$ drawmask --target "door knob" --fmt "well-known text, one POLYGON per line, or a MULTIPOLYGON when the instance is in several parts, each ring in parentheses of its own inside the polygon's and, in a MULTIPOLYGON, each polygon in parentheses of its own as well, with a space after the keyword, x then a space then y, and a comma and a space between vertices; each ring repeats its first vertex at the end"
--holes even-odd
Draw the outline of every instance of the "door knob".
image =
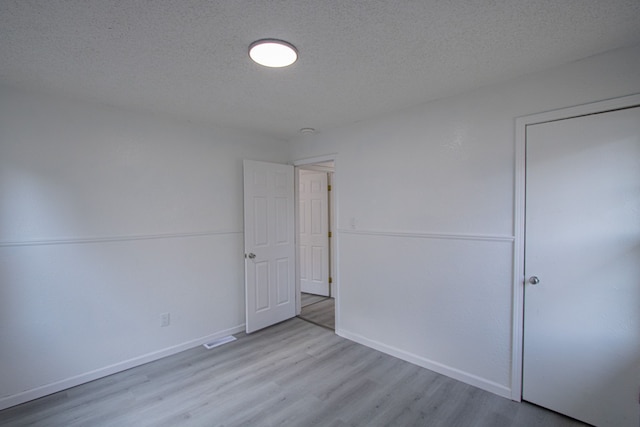
POLYGON ((255 259, 256 257, 257 256, 253 253, 250 253, 246 256, 250 259, 255 259))
POLYGON ((533 285, 537 285, 540 281, 538 277, 536 276, 531 276, 528 281, 529 281, 529 283, 533 285))

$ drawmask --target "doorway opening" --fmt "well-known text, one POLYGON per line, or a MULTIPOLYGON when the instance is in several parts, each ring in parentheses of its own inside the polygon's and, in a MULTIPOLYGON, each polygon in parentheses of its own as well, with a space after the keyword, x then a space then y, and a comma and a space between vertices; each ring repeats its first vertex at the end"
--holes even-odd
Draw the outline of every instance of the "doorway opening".
POLYGON ((331 297, 318 296, 313 294, 305 293, 301 293, 301 300, 302 304, 301 311, 298 317, 309 322, 328 329, 335 331, 335 299, 331 297))
POLYGON ((336 264, 335 237, 335 186, 334 182, 335 162, 333 158, 322 158, 296 164, 295 172, 296 222, 296 253, 297 257, 296 284, 299 317, 317 325, 330 329, 335 330, 336 264))

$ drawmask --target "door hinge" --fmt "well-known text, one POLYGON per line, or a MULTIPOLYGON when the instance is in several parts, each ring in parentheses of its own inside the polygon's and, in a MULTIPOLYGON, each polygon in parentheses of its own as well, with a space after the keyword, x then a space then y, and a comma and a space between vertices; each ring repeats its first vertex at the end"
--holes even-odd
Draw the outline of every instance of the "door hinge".
POLYGON ((329 277, 328 279, 328 283, 331 284, 333 283, 332 278, 333 277, 329 277))
POLYGON ((328 233, 328 237, 331 238, 332 238, 332 233, 330 230, 328 233))
POLYGON ((330 185, 328 185, 328 191, 331 191, 332 190, 332 186, 330 185))

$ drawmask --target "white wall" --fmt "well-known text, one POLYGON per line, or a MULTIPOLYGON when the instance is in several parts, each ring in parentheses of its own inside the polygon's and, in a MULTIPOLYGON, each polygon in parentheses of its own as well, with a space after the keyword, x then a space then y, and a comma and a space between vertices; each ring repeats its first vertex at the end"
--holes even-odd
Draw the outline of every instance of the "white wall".
POLYGON ((0 409, 14 404, 159 357, 244 328, 244 271, 242 241, 242 158, 282 162, 287 160, 287 143, 249 133, 211 129, 132 112, 0 87, 0 409), (170 312, 171 326, 160 328, 160 313, 170 312))
POLYGON ((294 141, 291 159, 296 160, 337 152, 335 188, 338 200, 338 333, 342 335, 502 395, 511 397, 512 318, 515 143, 515 117, 640 92, 640 45, 594 57, 558 68, 388 115, 294 141))

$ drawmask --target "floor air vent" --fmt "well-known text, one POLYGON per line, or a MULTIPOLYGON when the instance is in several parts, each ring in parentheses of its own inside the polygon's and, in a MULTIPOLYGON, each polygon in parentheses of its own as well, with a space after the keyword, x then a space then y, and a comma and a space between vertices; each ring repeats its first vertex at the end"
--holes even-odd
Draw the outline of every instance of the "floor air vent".
POLYGON ((211 349, 227 343, 235 341, 237 339, 233 336, 228 336, 213 341, 208 343, 203 344, 204 348, 211 349))

